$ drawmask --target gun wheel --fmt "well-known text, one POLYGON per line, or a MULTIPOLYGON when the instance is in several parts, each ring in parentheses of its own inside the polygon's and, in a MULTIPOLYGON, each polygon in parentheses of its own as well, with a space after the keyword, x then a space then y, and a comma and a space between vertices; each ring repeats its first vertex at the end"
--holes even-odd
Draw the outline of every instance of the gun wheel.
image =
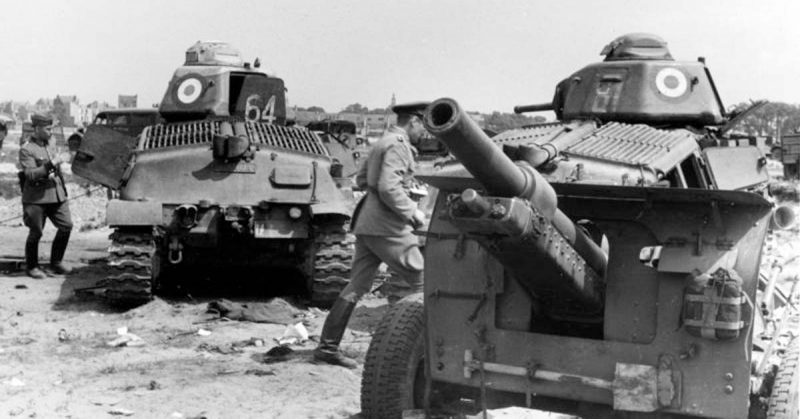
POLYGON ((425 382, 424 373, 424 315, 421 295, 417 294, 404 299, 391 306, 380 322, 372 338, 367 354, 362 378, 361 397, 362 415, 366 418, 401 418, 404 410, 422 408, 425 382))

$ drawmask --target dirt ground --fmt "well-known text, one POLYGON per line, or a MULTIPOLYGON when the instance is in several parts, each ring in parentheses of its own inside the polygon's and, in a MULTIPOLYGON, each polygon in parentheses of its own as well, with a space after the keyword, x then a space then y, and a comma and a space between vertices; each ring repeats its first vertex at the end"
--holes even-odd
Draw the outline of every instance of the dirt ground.
MULTIPOLYGON (((291 346, 295 352, 282 362, 266 363, 264 355, 283 334, 286 325, 225 321, 205 312, 212 297, 161 299, 128 311, 112 308, 97 297, 75 295, 75 289, 91 286, 101 276, 109 229, 100 229, 75 234, 66 261, 77 269, 68 276, 35 281, 17 272, 0 275, 0 413, 0 417, 47 418, 94 418, 131 413, 132 417, 153 418, 267 418, 358 418, 361 369, 352 371, 337 367, 312 363, 310 354, 316 342, 291 346), (120 337, 116 329, 123 328, 141 338, 142 346, 111 347, 107 343, 120 337), (244 346, 232 350, 232 344, 246 341, 263 342, 263 346, 244 346)), ((384 298, 368 298, 356 309, 342 348, 363 363, 371 332, 386 307, 384 298)), ((1 227, 2 253, 6 255, 19 254, 27 230, 19 227, 1 227)), ((311 336, 319 334, 325 313, 313 309, 302 314, 311 336)), ((264 301, 267 297, 251 298, 234 296, 228 299, 238 302, 264 301)), ((41 246, 44 251, 49 247, 50 230, 41 246)))

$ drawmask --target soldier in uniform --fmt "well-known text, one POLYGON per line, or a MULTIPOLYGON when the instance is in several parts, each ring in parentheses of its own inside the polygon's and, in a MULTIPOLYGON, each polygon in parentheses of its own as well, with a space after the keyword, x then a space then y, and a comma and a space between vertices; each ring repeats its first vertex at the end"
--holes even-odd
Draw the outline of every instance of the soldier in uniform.
POLYGON ((3 146, 4 139, 6 138, 8 131, 7 127, 4 123, 0 121, 0 150, 2 150, 3 146))
POLYGON ((422 123, 422 113, 428 103, 419 102, 394 106, 392 110, 397 114, 397 125, 389 128, 385 134, 371 149, 367 158, 361 166, 356 179, 357 184, 367 191, 355 211, 353 222, 356 237, 355 252, 351 270, 351 281, 340 294, 328 314, 321 333, 320 342, 314 353, 314 360, 356 369, 358 363, 340 353, 339 346, 350 317, 358 300, 370 290, 379 266, 383 262, 417 292, 422 291, 423 271, 423 258, 418 246, 418 238, 412 234, 413 229, 425 226, 425 217, 409 194, 414 184, 416 145, 426 131, 422 123))
POLYGON ((52 132, 52 118, 34 113, 31 117, 31 124, 34 130, 29 141, 19 149, 19 163, 21 170, 23 217, 24 223, 29 229, 25 250, 27 273, 31 278, 42 279, 47 276, 38 265, 38 248, 46 218, 50 220, 57 229, 50 255, 50 270, 56 274, 67 274, 72 270, 63 264, 63 259, 73 225, 67 199, 67 193, 60 166, 68 159, 58 155, 56 149, 49 144, 52 132))

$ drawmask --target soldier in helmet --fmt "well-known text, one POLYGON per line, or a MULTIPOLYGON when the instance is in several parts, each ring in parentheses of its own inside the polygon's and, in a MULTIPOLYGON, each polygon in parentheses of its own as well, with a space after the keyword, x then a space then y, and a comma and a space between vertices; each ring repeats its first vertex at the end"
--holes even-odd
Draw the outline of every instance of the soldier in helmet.
POLYGON ((411 190, 415 183, 414 178, 416 145, 426 132, 422 122, 422 113, 428 103, 419 102, 394 106, 392 110, 397 114, 397 125, 389 128, 385 135, 373 146, 357 175, 356 183, 367 191, 355 211, 353 222, 356 238, 355 253, 351 270, 351 281, 341 293, 328 314, 321 333, 320 342, 314 353, 314 360, 356 369, 357 363, 343 355, 338 349, 350 317, 358 300, 369 291, 381 261, 410 285, 412 293, 422 291, 423 271, 423 257, 418 246, 418 240, 412 231, 425 225, 425 216, 411 196, 411 190))
POLYGON ((67 199, 67 193, 60 167, 68 158, 57 155, 56 148, 50 145, 52 118, 43 115, 35 114, 30 117, 33 131, 29 141, 20 148, 19 155, 20 174, 22 189, 23 219, 29 230, 25 248, 27 275, 40 280, 47 276, 38 265, 38 249, 46 218, 50 220, 57 229, 50 255, 50 270, 56 274, 67 274, 72 270, 63 264, 63 259, 73 225, 67 199))

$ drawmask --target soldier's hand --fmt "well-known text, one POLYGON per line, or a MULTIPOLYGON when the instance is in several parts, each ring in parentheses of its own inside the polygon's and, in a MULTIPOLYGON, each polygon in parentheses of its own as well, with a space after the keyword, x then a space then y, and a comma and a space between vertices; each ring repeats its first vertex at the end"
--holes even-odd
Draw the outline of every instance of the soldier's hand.
POLYGON ((64 161, 62 157, 59 155, 57 155, 50 161, 53 167, 56 168, 60 166, 64 161))
POLYGON ((427 224, 427 219, 425 215, 421 210, 417 209, 412 217, 412 226, 416 229, 423 229, 427 224))

